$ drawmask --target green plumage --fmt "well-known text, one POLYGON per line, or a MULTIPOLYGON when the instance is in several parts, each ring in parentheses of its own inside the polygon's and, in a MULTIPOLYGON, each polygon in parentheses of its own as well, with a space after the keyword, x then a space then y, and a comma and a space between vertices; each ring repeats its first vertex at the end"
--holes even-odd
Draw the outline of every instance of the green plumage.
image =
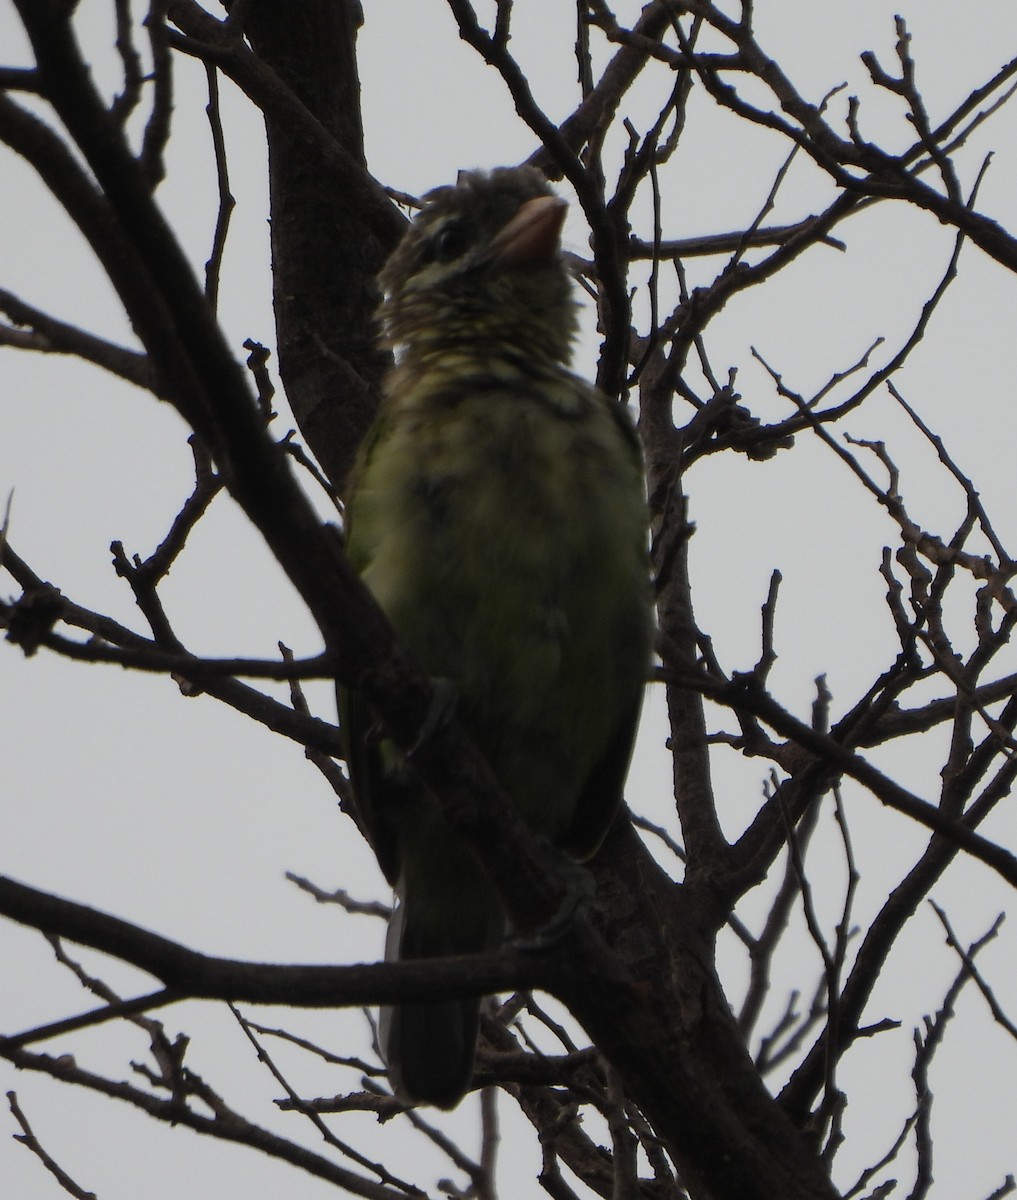
MULTIPOLYGON (((454 685, 457 715, 482 750, 506 794, 531 826, 580 859, 595 852, 620 801, 650 656, 652 624, 646 555, 646 512, 638 444, 625 413, 566 369, 575 322, 571 286, 557 250, 563 207, 537 172, 525 168, 463 175, 457 187, 434 191, 380 278, 387 297, 380 312, 388 341, 403 352, 389 379, 381 413, 361 452, 347 504, 350 558, 406 645, 428 674, 454 685)), ((353 697, 340 696, 353 780, 365 828, 401 904, 389 934, 388 959, 474 953, 499 943, 505 923, 496 896, 472 853, 446 825, 439 807, 353 697)), ((384 1050, 395 1088, 407 1098, 452 1107, 469 1085, 476 1036, 478 1000, 400 1006, 383 1015, 384 1050)))

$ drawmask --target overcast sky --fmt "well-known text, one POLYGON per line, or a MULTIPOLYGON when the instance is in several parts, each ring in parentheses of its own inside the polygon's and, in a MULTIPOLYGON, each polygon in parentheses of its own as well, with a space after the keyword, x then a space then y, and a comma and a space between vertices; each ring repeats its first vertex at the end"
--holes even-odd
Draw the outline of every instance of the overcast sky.
MULTIPOLYGON (((3 732, 1 871, 214 953, 273 962, 356 962, 378 957, 382 924, 317 905, 283 878, 288 870, 366 898, 386 897, 381 875, 324 781, 296 747, 207 698, 184 699, 170 680, 21 653, 0 643, 0 728, 3 732)), ((827 672, 838 711, 855 700, 894 645, 877 564, 893 527, 829 451, 818 444, 798 447, 781 469, 720 455, 700 465, 691 479, 695 602, 725 667, 747 669, 759 655, 759 611, 774 566, 785 575, 773 683, 787 703, 806 716, 817 673, 827 672), (849 613, 833 602, 848 591, 849 613)), ((109 542, 146 556, 160 540, 191 486, 186 430, 172 410, 95 369, 0 348, 0 504, 13 488, 10 541, 38 572, 76 601, 143 629, 129 592, 110 567, 109 542)), ((789 412, 748 350, 753 346, 803 394, 856 361, 879 336, 884 362, 907 336, 949 260, 953 237, 930 217, 905 209, 860 215, 841 231, 849 250, 817 249, 763 288, 738 298, 711 328, 708 342, 718 375, 735 365, 744 402, 764 420, 789 412)), ((369 166, 381 181, 413 194, 454 178, 458 168, 520 162, 536 148, 496 78, 460 41, 441 0, 366 0, 360 60, 369 166)), ((857 55, 870 48, 892 65, 895 10, 908 17, 920 70, 940 115, 1017 52, 1017 10, 1011 0, 980 3, 785 0, 758 8, 758 36, 814 101, 842 82, 860 95, 866 135, 898 147, 913 133, 867 82, 857 55)), ((957 280, 898 385, 977 482, 1004 538, 1017 545, 1013 447, 1017 279, 968 246, 957 280)), ((79 1183, 105 1200, 233 1194, 316 1198, 336 1191, 289 1168, 3 1067, 3 1091, 14 1087, 43 1142, 79 1183)), ((246 519, 220 496, 162 590, 177 632, 193 652, 273 657, 280 638, 301 655, 319 649, 316 632, 246 519)), ((963 1033, 944 1047, 933 1082, 941 1140, 933 1197, 978 1200, 1016 1169, 1014 1048, 971 990, 962 1000, 963 1033)), ((0 286, 111 339, 134 344, 114 296, 72 228, 26 166, 0 151, 0 286)), ((877 990, 870 1011, 902 1020, 901 1034, 847 1060, 843 1081, 868 1080, 870 1103, 849 1108, 842 1181, 881 1154, 910 1103, 911 1028, 940 998, 957 965, 931 912, 920 916, 899 949, 898 991, 877 990)), ((786 148, 774 138, 746 133, 696 96, 681 151, 666 174, 665 229, 683 236, 744 227, 762 205, 786 148)), ((224 325, 239 355, 246 337, 273 346, 263 132, 251 108, 224 82, 223 104, 236 209, 220 299, 224 325)), ((200 270, 209 250, 216 208, 202 69, 182 61, 169 177, 158 195, 200 270)), ((0 924, 3 1033, 92 1007, 36 933, 0 924)), ((925 526, 949 535, 963 512, 963 494, 945 484, 934 455, 887 396, 874 396, 849 423, 853 436, 884 439, 903 471, 902 488, 925 526)), ((163 1014, 169 1030, 193 1033, 193 1067, 268 1123, 278 1087, 257 1064, 227 1013, 189 1004, 163 1014)), ((564 116, 576 101, 571 33, 575 6, 555 0, 517 0, 515 49, 552 117, 564 116)), ((865 880, 855 920, 864 925, 900 875, 903 852, 924 839, 859 792, 847 796, 865 880)), ((996 151, 978 203, 1005 226, 1017 230, 1017 109, 1002 111, 964 152, 962 182, 969 188, 986 151, 996 151)), ((935 892, 966 940, 980 935, 1012 896, 987 869, 955 869, 935 892)), ((659 697, 651 696, 627 798, 656 821, 670 821, 668 770, 659 697)), ((763 782, 757 766, 718 749, 716 766, 726 828, 736 833, 755 811, 763 782)), ((15 1124, 0 1115, 0 1184, 6 1196, 60 1196, 36 1159, 10 1138, 15 1124)), ((72 1039, 76 1059, 123 1078, 145 1041, 106 1029, 72 1039)), ((367 1054, 367 1020, 355 1012, 300 1015, 299 1029, 339 1052, 367 1054)), ((424 1144, 364 1117, 355 1130, 365 1153, 389 1156, 401 1136, 396 1165, 428 1185, 424 1144)), ((116 87, 108 0, 82 0, 77 24, 100 79, 116 87)), ((789 221, 815 210, 829 193, 819 173, 803 165, 794 172, 772 218, 789 221)), ((538 1151, 503 1104, 518 1193, 535 1196, 538 1151)), ((1013 941, 1005 934, 981 961, 1013 1016, 1017 1011, 1013 941)), ((314 1073, 303 1058, 281 1056, 306 1095, 355 1087, 356 1077, 314 1073)), ((29 62, 11 0, 0 0, 0 66, 29 62)), ((147 989, 150 980, 92 953, 81 959, 127 995, 147 989)), ((831 826, 822 830, 816 853, 830 852, 832 880, 821 900, 827 920, 836 912, 842 871, 831 826)), ((940 757, 892 764, 919 793, 934 796, 940 757)), ((798 983, 816 974, 815 952, 803 941, 779 969, 798 983)), ((644 129, 667 81, 637 91, 630 115, 644 129)), ((448 1120, 475 1150, 471 1102, 448 1120)), ((587 233, 574 215, 565 231, 569 248, 584 253, 587 233)), ((334 719, 329 688, 307 689, 318 714, 334 719)), ((743 968, 729 947, 726 983, 737 994, 743 968)), ((585 339, 579 369, 592 375, 592 338, 585 339)), ((998 836, 1014 822, 1001 812, 985 832, 998 836)), ((279 396, 278 431, 293 425, 279 396)))

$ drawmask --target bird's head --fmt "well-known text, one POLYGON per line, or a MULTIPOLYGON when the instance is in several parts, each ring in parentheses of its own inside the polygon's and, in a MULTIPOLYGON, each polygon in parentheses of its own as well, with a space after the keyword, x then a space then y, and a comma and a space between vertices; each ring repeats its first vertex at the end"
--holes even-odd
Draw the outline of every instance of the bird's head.
POLYGON ((379 311, 386 343, 412 354, 472 353, 508 357, 532 364, 568 362, 575 329, 575 310, 571 282, 560 256, 559 239, 567 205, 533 167, 461 172, 457 185, 441 187, 425 195, 422 209, 378 278, 386 297, 379 311))

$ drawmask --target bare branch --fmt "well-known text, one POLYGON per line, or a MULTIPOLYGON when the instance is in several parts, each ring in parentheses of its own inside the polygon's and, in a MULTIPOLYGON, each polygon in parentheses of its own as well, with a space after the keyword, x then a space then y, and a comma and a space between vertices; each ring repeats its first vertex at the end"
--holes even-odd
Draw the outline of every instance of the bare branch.
POLYGON ((15 1139, 27 1147, 56 1179, 63 1190, 78 1200, 97 1200, 96 1194, 80 1187, 45 1150, 39 1142, 18 1102, 16 1092, 8 1091, 7 1096, 11 1112, 23 1131, 20 1135, 14 1135, 15 1139))

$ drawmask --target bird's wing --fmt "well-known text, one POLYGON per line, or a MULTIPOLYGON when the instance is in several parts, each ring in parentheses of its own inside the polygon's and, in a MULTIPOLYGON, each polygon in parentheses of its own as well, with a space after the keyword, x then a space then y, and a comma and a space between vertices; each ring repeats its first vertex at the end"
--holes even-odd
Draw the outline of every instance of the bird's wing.
POLYGON ((619 722, 603 753, 590 771, 577 799, 570 825, 556 840, 560 848, 579 861, 586 861, 597 851, 622 801, 623 791, 639 719, 642 697, 640 693, 619 722))
MULTIPOLYGON (((400 786, 387 776, 383 764, 383 734, 378 719, 362 695, 355 690, 336 683, 337 705, 348 770, 353 787, 355 818, 359 827, 371 844, 386 879, 395 887, 400 869, 398 846, 387 813, 391 813, 400 786)), ((363 443, 347 483, 346 524, 345 530, 347 549, 352 566, 361 574, 368 564, 362 540, 353 534, 355 502, 358 481, 364 473, 372 455, 387 435, 389 423, 383 408, 363 443)))
POLYGON ((398 785, 386 776, 381 763, 381 732, 378 722, 367 703, 360 694, 342 685, 337 685, 337 702, 348 770, 353 787, 354 815, 358 825, 371 844, 386 879, 394 886, 399 874, 400 867, 397 844, 385 814, 397 800, 398 785))

